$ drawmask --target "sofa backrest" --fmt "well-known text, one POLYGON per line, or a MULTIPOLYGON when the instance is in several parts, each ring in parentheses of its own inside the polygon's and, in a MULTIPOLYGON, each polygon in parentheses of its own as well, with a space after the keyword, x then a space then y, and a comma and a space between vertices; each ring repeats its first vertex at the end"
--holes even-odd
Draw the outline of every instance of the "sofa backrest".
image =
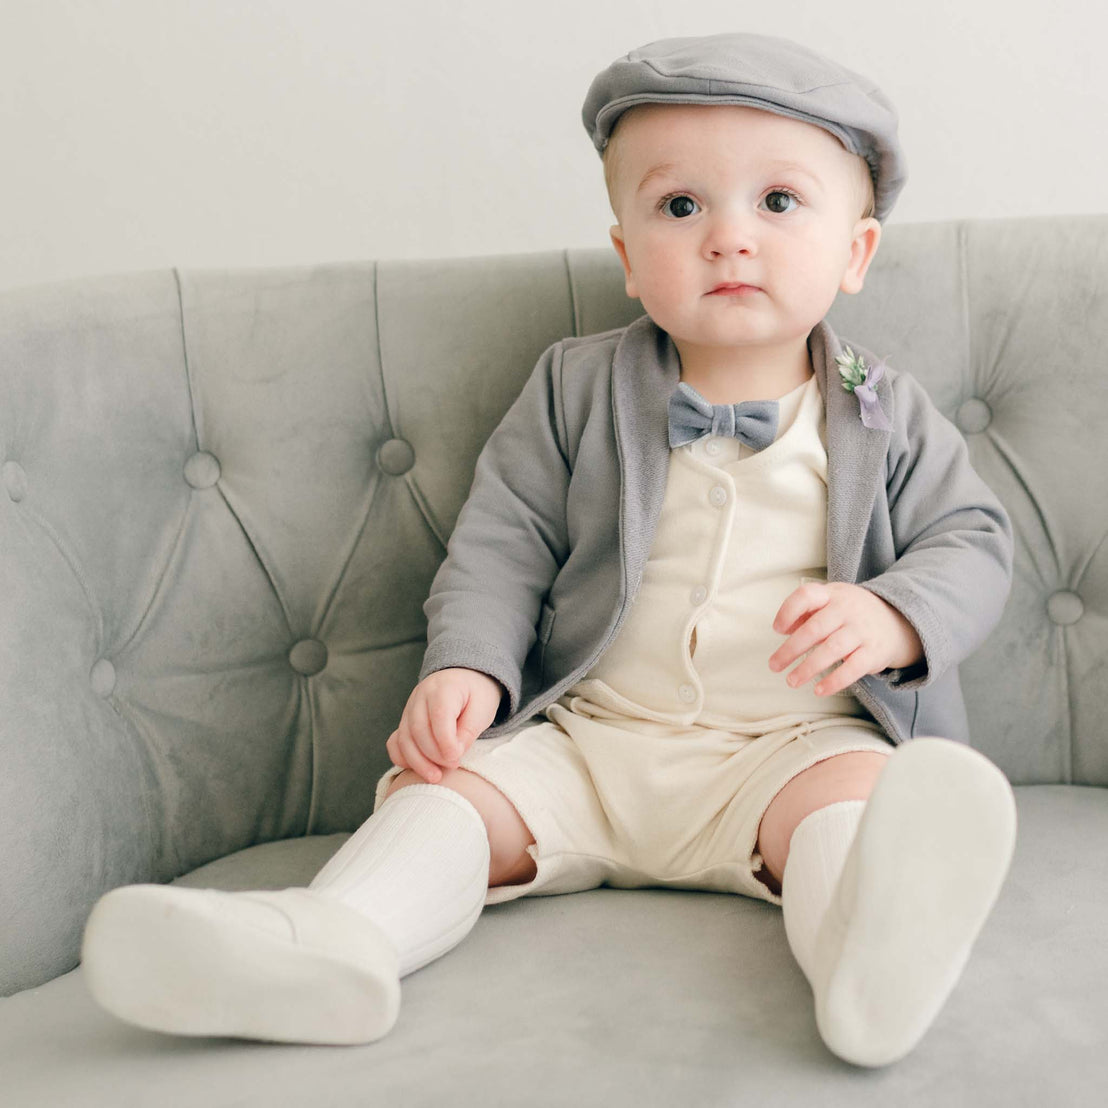
MULTIPOLYGON (((384 746, 416 678, 426 638, 422 604, 467 490, 479 449, 547 346, 561 337, 620 327, 639 314, 608 249, 471 259, 225 271, 160 272, 75 281, 0 294, 0 577, 4 598, 0 648, 0 996, 40 982, 75 965, 84 917, 100 893, 123 882, 168 880, 214 858, 268 839, 352 829, 371 813, 374 782, 389 764, 384 746)), ((1108 335, 1108 217, 889 226, 862 295, 840 296, 829 318, 837 331, 916 375, 966 435, 974 464, 1011 510, 1017 533, 1015 585, 1007 612, 984 648, 962 668, 974 742, 1017 783, 1108 784, 1108 465, 1102 430, 1108 418, 1103 342, 1108 335)))

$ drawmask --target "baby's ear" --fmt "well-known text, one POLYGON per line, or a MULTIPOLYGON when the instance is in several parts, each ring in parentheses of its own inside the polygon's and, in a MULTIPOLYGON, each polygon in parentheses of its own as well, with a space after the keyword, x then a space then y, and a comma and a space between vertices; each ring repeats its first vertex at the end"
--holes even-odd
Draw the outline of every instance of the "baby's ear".
POLYGON ((625 287, 627 295, 631 298, 637 298, 638 294, 632 273, 620 224, 610 226, 610 237, 613 245, 622 263, 625 275, 625 287))
POLYGON ((865 274, 876 253, 882 233, 882 225, 874 218, 868 217, 859 221, 855 228, 849 260, 841 281, 840 290, 849 294, 860 292, 864 284, 865 274))

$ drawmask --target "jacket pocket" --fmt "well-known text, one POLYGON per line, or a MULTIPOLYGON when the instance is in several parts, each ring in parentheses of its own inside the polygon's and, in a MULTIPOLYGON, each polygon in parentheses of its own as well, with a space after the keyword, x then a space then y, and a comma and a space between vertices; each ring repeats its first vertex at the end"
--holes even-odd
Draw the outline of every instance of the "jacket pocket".
POLYGON ((555 617, 555 610, 551 605, 543 603, 538 629, 538 638, 540 646, 540 667, 545 672, 546 656, 546 649, 552 633, 555 617))
POLYGON ((544 603, 542 607, 541 615, 538 630, 538 638, 540 643, 545 646, 551 636, 555 615, 555 610, 551 605, 544 603))

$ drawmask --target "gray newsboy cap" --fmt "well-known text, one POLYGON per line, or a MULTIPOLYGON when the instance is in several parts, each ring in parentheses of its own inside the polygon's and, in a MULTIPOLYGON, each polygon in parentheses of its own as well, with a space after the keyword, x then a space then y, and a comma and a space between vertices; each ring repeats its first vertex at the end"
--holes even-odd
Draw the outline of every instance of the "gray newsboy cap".
POLYGON ((744 104, 818 125, 836 136, 848 150, 866 159, 874 185, 876 218, 883 223, 907 179, 907 166, 897 138, 897 112, 885 95, 868 79, 789 39, 746 33, 733 33, 702 37, 672 38, 649 43, 618 59, 593 79, 582 109, 582 119, 596 149, 602 153, 620 116, 631 107, 645 103, 744 104))

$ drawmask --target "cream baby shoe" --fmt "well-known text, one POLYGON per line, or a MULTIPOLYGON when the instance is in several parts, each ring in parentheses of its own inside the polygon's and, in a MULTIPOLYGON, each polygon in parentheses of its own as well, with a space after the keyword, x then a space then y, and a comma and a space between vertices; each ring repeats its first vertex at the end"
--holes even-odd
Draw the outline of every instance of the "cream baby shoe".
POLYGON ((234 893, 150 884, 126 886, 107 893, 95 906, 86 926, 83 950, 84 974, 94 998, 118 1018, 150 1029, 184 1035, 217 1035, 261 1040, 341 1045, 370 1042, 386 1034, 398 1019, 401 977, 448 952, 470 933, 482 910, 488 887, 490 849, 483 818, 469 800, 445 786, 414 783, 389 796, 316 875, 309 888, 234 893))
POLYGON ((892 753, 867 802, 843 802, 811 813, 794 830, 782 883, 783 910, 790 945, 813 989, 817 1026, 826 1045, 840 1058, 861 1066, 881 1066, 899 1060, 918 1044, 961 977, 972 947, 996 901, 1010 865, 1016 838, 1016 809, 1012 788, 1000 768, 968 746, 940 738, 919 738, 900 745, 892 753))
POLYGON ((396 1021, 400 1006, 399 955, 374 922, 340 903, 302 889, 234 893, 158 885, 130 885, 109 892, 96 903, 86 926, 82 952, 83 973, 94 999, 114 1016, 145 1028, 181 1035, 225 1036, 274 1041, 343 1045, 370 1042, 386 1034, 396 1021))

